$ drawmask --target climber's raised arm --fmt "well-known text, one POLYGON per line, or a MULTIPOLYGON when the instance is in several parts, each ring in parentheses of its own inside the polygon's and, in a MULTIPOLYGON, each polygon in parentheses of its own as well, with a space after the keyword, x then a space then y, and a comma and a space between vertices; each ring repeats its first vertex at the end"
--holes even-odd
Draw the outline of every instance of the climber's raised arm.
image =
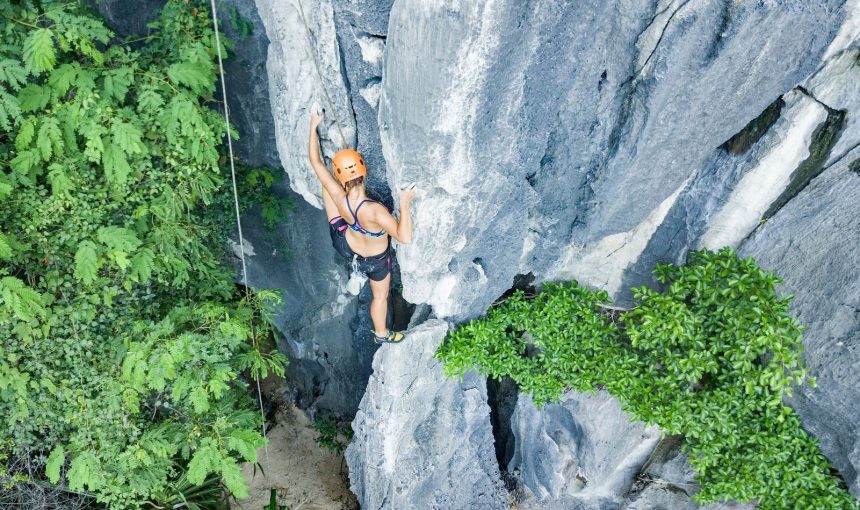
POLYGON ((344 189, 326 167, 320 156, 320 145, 317 132, 317 128, 324 116, 312 111, 310 123, 309 146, 308 151, 310 163, 317 177, 331 197, 338 204, 342 202, 345 195, 344 189))

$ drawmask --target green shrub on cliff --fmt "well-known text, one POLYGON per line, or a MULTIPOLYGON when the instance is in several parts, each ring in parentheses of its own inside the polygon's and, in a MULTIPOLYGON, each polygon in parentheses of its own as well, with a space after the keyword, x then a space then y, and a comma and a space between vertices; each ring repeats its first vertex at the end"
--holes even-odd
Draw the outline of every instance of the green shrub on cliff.
MULTIPOLYGON (((196 486, 215 473, 237 497, 248 491, 238 462, 255 460, 256 449, 264 443, 259 431, 260 417, 240 375, 244 370, 283 370, 283 356, 251 349, 251 340, 268 334, 267 307, 271 292, 245 297, 234 287, 232 271, 224 266, 226 234, 235 227, 225 185, 220 148, 225 132, 223 118, 205 105, 212 99, 216 74, 214 33, 205 3, 169 0, 141 49, 111 43, 112 33, 79 1, 0 2, 0 291, 0 444, 32 466, 44 465, 47 479, 87 493, 113 508, 137 508, 143 502, 173 497, 170 482, 182 479, 196 486)), ((8 473, 3 483, 22 483, 20 473, 8 473)))
POLYGON ((519 292, 482 318, 463 325, 451 333, 437 353, 448 375, 459 376, 472 367, 491 377, 509 376, 540 405, 557 400, 567 388, 590 393, 602 387, 618 398, 632 418, 656 425, 669 434, 682 434, 701 489, 694 497, 703 504, 719 500, 756 501, 761 509, 827 508, 858 508, 857 502, 830 473, 830 465, 818 449, 816 440, 805 433, 795 413, 782 403, 782 396, 807 377, 801 359, 801 327, 789 313, 790 298, 779 298, 774 291, 779 278, 759 268, 752 258, 740 259, 727 247, 719 252, 701 251, 691 253, 686 266, 659 265, 654 273, 667 290, 635 289, 636 307, 622 313, 607 307, 609 295, 571 284, 548 284, 532 299, 519 292))

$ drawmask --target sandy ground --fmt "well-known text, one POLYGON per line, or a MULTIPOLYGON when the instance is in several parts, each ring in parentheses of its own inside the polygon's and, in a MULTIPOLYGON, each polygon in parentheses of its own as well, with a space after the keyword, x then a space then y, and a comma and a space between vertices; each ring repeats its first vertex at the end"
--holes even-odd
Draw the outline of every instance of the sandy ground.
POLYGON ((288 403, 283 406, 277 417, 277 425, 268 432, 268 467, 264 448, 258 451, 258 459, 265 472, 265 477, 258 468, 255 474, 253 465, 245 464, 243 471, 250 485, 249 498, 232 504, 232 509, 251 510, 262 510, 269 502, 271 489, 277 489, 279 505, 286 505, 286 510, 358 510, 358 504, 349 489, 347 467, 342 457, 316 444, 315 439, 318 435, 310 421, 302 411, 288 403))

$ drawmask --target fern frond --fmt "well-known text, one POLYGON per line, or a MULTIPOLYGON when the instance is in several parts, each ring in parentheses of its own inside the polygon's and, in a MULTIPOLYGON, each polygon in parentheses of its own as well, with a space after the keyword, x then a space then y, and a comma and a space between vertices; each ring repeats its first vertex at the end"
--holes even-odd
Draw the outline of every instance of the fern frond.
POLYGON ((5 83, 13 90, 18 91, 26 84, 26 78, 27 74, 25 69, 21 65, 19 60, 11 59, 0 60, 0 82, 5 83))
POLYGON ((96 245, 91 241, 87 241, 80 242, 75 257, 75 278, 87 285, 94 283, 100 264, 96 245))
POLYGON ((106 180, 113 185, 115 189, 120 189, 126 185, 128 175, 131 169, 123 151, 111 140, 105 147, 102 156, 102 163, 104 168, 106 180))
POLYGON ((257 458, 256 453, 257 449, 265 445, 266 441, 259 433, 253 430, 245 429, 237 429, 230 434, 226 443, 228 448, 237 452, 248 462, 256 462, 257 458))
POLYGON ((35 123, 32 117, 22 122, 15 140, 15 146, 18 151, 23 151, 29 147, 35 134, 35 123))
POLYGON ((189 395, 189 399, 196 413, 201 414, 209 410, 210 407, 207 389, 201 386, 196 386, 191 391, 189 395))
POLYGON ((133 81, 133 76, 132 69, 128 67, 122 67, 105 73, 103 84, 104 91, 107 96, 116 98, 119 102, 123 101, 133 81))
POLYGON ((45 469, 46 475, 51 483, 55 484, 59 481, 60 475, 60 470, 65 461, 65 451, 62 445, 59 445, 54 448, 48 457, 45 469))
POLYGON ((31 170, 40 162, 38 149, 31 149, 19 152, 17 156, 10 161, 12 168, 20 177, 24 177, 26 179, 31 170))
POLYGON ((144 152, 146 148, 141 140, 142 134, 140 130, 132 124, 116 120, 111 124, 111 133, 113 137, 113 141, 128 155, 137 154, 144 152))
POLYGON ((48 82, 49 86, 53 89, 57 96, 65 96, 77 79, 80 68, 80 64, 74 62, 63 64, 56 68, 49 77, 48 82))
POLYGON ((28 322, 32 320, 37 316, 45 317, 46 313, 43 296, 27 285, 19 279, 11 276, 7 276, 0 279, 0 298, 2 298, 2 304, 11 311, 16 318, 22 321, 28 322))
POLYGON ((148 248, 145 248, 138 251, 131 260, 131 266, 130 277, 134 282, 141 283, 145 282, 149 280, 155 268, 154 263, 154 254, 152 250, 148 248))
POLYGON ((37 146, 40 152, 42 160, 46 162, 50 160, 53 155, 58 155, 62 154, 64 144, 58 122, 55 117, 43 117, 41 125, 39 129, 37 141, 37 146))
POLYGON ((6 198, 10 195, 13 188, 12 184, 5 175, 0 174, 0 199, 6 198))
POLYGON ((101 125, 95 122, 90 121, 82 124, 79 129, 79 133, 85 138, 85 146, 84 155, 89 161, 96 162, 101 161, 105 150, 104 142, 102 136, 107 130, 101 125))
POLYGON ((114 226, 107 226, 99 229, 97 233, 97 239, 108 248, 128 252, 134 251, 140 246, 141 242, 133 231, 126 228, 114 226))
POLYGON ((9 260, 12 256, 12 249, 9 243, 8 239, 4 233, 0 232, 0 259, 9 260))
POLYGON ((138 96, 137 105, 138 111, 142 113, 157 114, 164 102, 160 94, 153 87, 145 87, 138 96))
POLYGON ((217 448, 213 443, 211 439, 206 438, 197 449, 188 465, 188 480, 195 485, 201 484, 205 478, 207 474, 220 469, 222 464, 222 456, 217 448))
POLYGON ((173 64, 169 67, 167 71, 169 78, 175 83, 183 85, 192 90, 195 94, 199 94, 205 91, 214 91, 214 77, 211 71, 211 68, 201 61, 195 62, 184 61, 173 64))
POLYGON ((54 34, 52 30, 47 28, 41 28, 32 31, 24 41, 23 50, 23 57, 26 64, 27 70, 36 74, 53 69, 56 62, 56 52, 54 46, 54 34))
POLYGON ((67 473, 69 488, 76 491, 95 490, 103 486, 105 482, 104 474, 101 468, 100 462, 92 451, 88 450, 78 454, 72 461, 69 471, 67 473))
POLYGON ((238 465, 235 460, 229 457, 223 457, 221 467, 221 473, 225 484, 235 498, 240 499, 247 498, 249 494, 247 482, 238 465))
POLYGON ((20 103, 21 110, 24 112, 31 112, 45 108, 51 100, 51 88, 31 83, 22 89, 18 94, 18 99, 20 103))
POLYGON ((75 187, 66 173, 63 165, 56 163, 49 166, 48 180, 51 186, 53 195, 58 196, 66 195, 75 187))
POLYGON ((0 87, 0 127, 4 131, 12 131, 13 125, 17 125, 21 120, 21 114, 22 112, 19 100, 14 96, 6 92, 5 88, 0 87))

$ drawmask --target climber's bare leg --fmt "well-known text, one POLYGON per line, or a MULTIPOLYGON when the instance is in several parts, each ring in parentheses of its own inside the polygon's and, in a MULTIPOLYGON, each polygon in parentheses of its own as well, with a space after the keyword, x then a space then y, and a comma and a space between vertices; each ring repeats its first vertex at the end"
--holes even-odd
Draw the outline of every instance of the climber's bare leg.
POLYGON ((386 335, 388 331, 386 325, 391 274, 390 274, 380 281, 375 281, 368 278, 372 294, 372 300, 370 306, 370 314, 376 335, 382 337, 386 335))

